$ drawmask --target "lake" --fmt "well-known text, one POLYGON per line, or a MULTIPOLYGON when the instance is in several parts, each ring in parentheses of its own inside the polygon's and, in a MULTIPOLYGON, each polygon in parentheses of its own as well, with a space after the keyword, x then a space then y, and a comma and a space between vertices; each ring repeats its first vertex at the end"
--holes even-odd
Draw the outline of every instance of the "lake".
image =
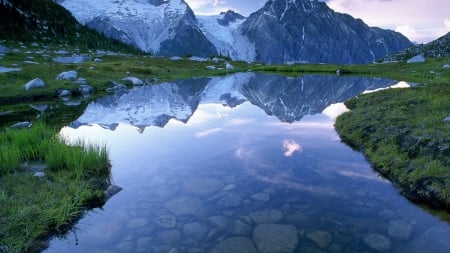
POLYGON ((214 78, 199 78, 120 91, 92 102, 75 122, 60 131, 69 141, 81 138, 90 142, 106 144, 110 153, 113 183, 124 188, 102 207, 88 212, 64 238, 54 238, 45 252, 159 252, 163 253, 238 252, 433 252, 450 252, 450 225, 410 202, 374 170, 362 154, 342 143, 334 128, 335 117, 346 110, 342 102, 369 90, 406 85, 397 81, 380 78, 346 77, 323 75, 308 75, 301 77, 291 77, 253 73, 249 72, 214 78))

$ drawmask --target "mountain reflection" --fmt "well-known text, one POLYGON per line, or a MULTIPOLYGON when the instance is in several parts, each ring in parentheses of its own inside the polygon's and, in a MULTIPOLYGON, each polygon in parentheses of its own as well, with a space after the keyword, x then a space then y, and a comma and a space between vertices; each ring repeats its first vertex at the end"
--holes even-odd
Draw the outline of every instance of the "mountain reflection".
POLYGON ((131 90, 119 92, 113 95, 100 98, 88 105, 83 115, 70 126, 74 128, 84 125, 98 124, 104 128, 114 130, 120 123, 133 125, 142 130, 149 126, 163 127, 172 119, 186 123, 196 111, 199 104, 222 104, 229 107, 235 107, 247 101, 264 110, 267 115, 275 115, 280 121, 290 123, 301 120, 304 116, 320 113, 331 104, 342 102, 367 90, 373 90, 393 85, 397 82, 391 79, 379 78, 355 77, 343 77, 328 75, 307 75, 296 78, 258 73, 239 73, 223 77, 207 78, 198 78, 135 88, 131 90))

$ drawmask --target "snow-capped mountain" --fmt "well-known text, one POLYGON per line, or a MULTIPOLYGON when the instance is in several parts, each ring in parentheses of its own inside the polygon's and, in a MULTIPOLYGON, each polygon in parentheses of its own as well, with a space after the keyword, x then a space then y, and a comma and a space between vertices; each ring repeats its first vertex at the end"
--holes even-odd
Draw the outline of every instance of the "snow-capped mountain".
POLYGON ((146 51, 165 56, 173 56, 192 55, 206 57, 214 55, 228 56, 235 60, 254 61, 270 63, 302 62, 317 63, 370 63, 391 53, 397 52, 413 45, 406 37, 393 31, 369 27, 363 21, 344 14, 334 12, 321 0, 270 0, 260 9, 246 18, 234 12, 230 11, 214 16, 195 16, 189 6, 182 0, 56 0, 63 6, 72 12, 79 21, 110 36, 136 46, 146 51))
POLYGON ((238 28, 239 28, 246 19, 245 17, 232 11, 228 11, 219 15, 209 16, 197 16, 201 30, 205 35, 214 45, 220 55, 229 57, 235 60, 242 60, 250 62, 256 58, 255 49, 255 45, 249 41, 247 37, 242 34, 238 28))
POLYGON ((58 0, 56 1, 71 12, 79 22, 104 33, 108 36, 118 39, 135 46, 145 51, 164 56, 189 54, 199 56, 206 56, 217 55, 217 52, 213 44, 207 39, 199 28, 196 17, 190 7, 182 0, 97 0, 93 1, 89 0, 58 0))
POLYGON ((361 19, 355 19, 349 15, 337 13, 328 7, 324 2, 316 0, 269 0, 261 9, 250 15, 247 19, 238 29, 256 46, 256 61, 275 63, 281 63, 293 61, 298 61, 314 63, 370 63, 390 53, 399 51, 412 45, 410 41, 402 35, 392 31, 369 27, 361 19))

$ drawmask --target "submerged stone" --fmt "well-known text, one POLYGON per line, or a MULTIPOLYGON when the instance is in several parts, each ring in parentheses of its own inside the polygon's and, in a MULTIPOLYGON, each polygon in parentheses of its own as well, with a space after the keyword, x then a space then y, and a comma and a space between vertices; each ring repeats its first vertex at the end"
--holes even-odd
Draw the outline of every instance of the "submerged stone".
POLYGON ((408 240, 411 236, 413 232, 413 227, 409 224, 406 222, 402 220, 396 220, 394 221, 390 221, 388 225, 388 236, 393 239, 398 240, 408 240))
POLYGON ((110 198, 122 190, 123 189, 119 186, 115 185, 109 185, 107 189, 104 192, 104 196, 106 200, 110 198))
POLYGON ((289 253, 293 252, 297 246, 298 242, 298 234, 297 230, 294 226, 290 225, 268 224, 261 224, 256 227, 253 233, 253 240, 259 252, 264 253, 289 253))
POLYGON ((163 216, 159 216, 156 220, 156 222, 160 227, 167 228, 174 228, 177 224, 176 217, 172 215, 161 215, 163 216))
POLYGON ((391 249, 392 245, 390 239, 382 235, 378 234, 369 234, 365 236, 363 240, 367 246, 368 246, 372 249, 379 252, 385 252, 391 249))
POLYGON ((267 223, 273 223, 278 222, 283 219, 283 215, 281 211, 275 210, 269 210, 267 211, 261 211, 250 213, 250 215, 249 215, 253 221, 254 222, 258 224, 267 223))
POLYGON ((225 240, 216 245, 212 250, 211 253, 257 253, 257 251, 253 243, 250 239, 243 237, 234 237, 225 240))
POLYGON ((188 193, 189 193, 202 196, 207 196, 212 194, 224 187, 224 185, 222 181, 216 179, 210 178, 196 178, 188 180, 183 184, 183 186, 184 190, 188 193))
POLYGON ((332 241, 332 237, 330 233, 326 231, 314 231, 306 234, 306 237, 313 242, 318 246, 323 249, 327 248, 332 241))
POLYGON ((202 216, 206 213, 206 209, 202 201, 198 199, 194 198, 184 197, 179 197, 174 199, 173 199, 164 203, 164 206, 170 211, 177 216, 189 215, 196 216, 202 216))

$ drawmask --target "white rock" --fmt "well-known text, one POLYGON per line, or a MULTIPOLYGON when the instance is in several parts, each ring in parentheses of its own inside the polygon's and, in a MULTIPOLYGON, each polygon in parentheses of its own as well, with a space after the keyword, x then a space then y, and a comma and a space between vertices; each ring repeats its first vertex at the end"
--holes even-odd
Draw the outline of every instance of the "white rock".
POLYGON ((229 63, 226 63, 225 68, 228 70, 233 70, 235 67, 229 63))
POLYGON ((216 68, 217 67, 213 66, 209 65, 211 66, 206 66, 206 69, 211 70, 216 70, 216 68))
POLYGON ((424 56, 422 55, 418 55, 408 60, 407 63, 424 63, 426 60, 424 56))
POLYGON ((59 74, 56 78, 56 80, 71 80, 76 79, 78 75, 76 71, 66 71, 68 72, 63 72, 59 74))
POLYGON ((183 58, 178 56, 174 56, 169 59, 172 61, 176 61, 184 59, 183 58))
POLYGON ((35 177, 41 178, 46 176, 47 175, 43 172, 37 172, 32 175, 35 177))
POLYGON ((4 73, 13 72, 21 71, 23 69, 19 68, 9 68, 1 66, 0 67, 0 73, 4 73))
POLYGON ((24 89, 27 90, 33 89, 36 88, 44 88, 45 86, 45 84, 43 80, 39 78, 36 78, 28 82, 24 85, 24 89))
POLYGON ((442 68, 446 69, 450 69, 450 64, 446 64, 442 66, 444 67, 442 68))
POLYGON ((123 78, 122 81, 126 81, 131 83, 134 86, 140 86, 144 85, 144 82, 140 79, 136 77, 125 77, 127 78, 123 78))
POLYGON ((103 60, 99 58, 95 58, 94 61, 96 63, 103 63, 103 60))

